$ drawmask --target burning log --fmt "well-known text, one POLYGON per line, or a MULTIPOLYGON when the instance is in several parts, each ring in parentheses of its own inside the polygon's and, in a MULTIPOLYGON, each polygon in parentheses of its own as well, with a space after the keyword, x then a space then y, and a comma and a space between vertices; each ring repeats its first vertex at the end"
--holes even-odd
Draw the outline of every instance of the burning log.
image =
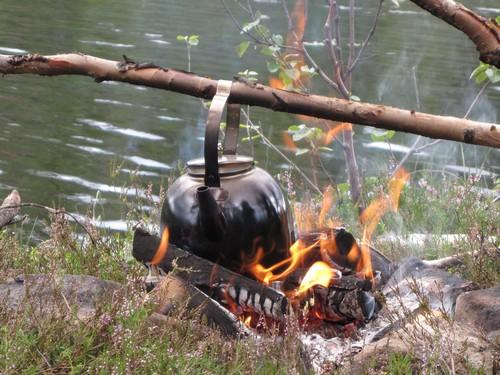
MULTIPOLYGON (((272 319, 281 320, 287 314, 289 306, 288 300, 283 294, 256 281, 243 276, 214 263, 183 250, 172 244, 168 244, 168 250, 158 265, 163 271, 168 272, 174 271, 176 276, 201 290, 211 297, 223 299, 231 298, 239 307, 252 309, 272 319)), ((139 262, 149 263, 154 257, 162 240, 138 228, 134 233, 133 250, 133 255, 139 262)))
MULTIPOLYGON (((313 317, 338 323, 357 322, 365 322, 374 319, 382 305, 372 292, 373 281, 362 279, 355 274, 333 280, 331 285, 324 287, 317 285, 307 289, 304 293, 297 289, 299 292, 283 294, 255 280, 250 279, 181 249, 172 244, 168 244, 168 250, 164 251, 162 247, 167 246, 164 234, 161 239, 140 229, 136 229, 134 236, 133 249, 133 256, 138 260, 149 265, 159 251, 164 253, 163 260, 156 259, 158 267, 166 272, 173 272, 178 278, 191 285, 195 293, 199 292, 206 296, 222 302, 226 305, 234 305, 233 311, 248 312, 253 315, 258 314, 278 323, 284 321, 285 316, 292 310, 302 313, 308 305, 313 317)), ((300 270, 297 270, 286 279, 283 285, 296 287, 301 282, 299 274, 300 270)), ((308 316, 303 316, 303 321, 307 320, 308 316)))
POLYGON ((162 314, 166 314, 176 308, 192 313, 207 321, 209 325, 219 328, 223 334, 229 337, 240 337, 250 335, 250 332, 241 321, 213 299, 194 286, 180 278, 172 275, 168 275, 162 279, 158 286, 154 289, 153 294, 159 307, 158 312, 162 314))

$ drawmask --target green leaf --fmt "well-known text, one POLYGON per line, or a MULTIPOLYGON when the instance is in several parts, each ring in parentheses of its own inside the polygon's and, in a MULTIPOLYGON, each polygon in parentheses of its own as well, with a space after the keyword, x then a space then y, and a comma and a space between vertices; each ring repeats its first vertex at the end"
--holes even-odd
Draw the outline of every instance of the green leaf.
POLYGON ((350 98, 350 100, 359 102, 361 100, 358 96, 354 95, 351 95, 350 98))
POLYGON ((309 67, 306 65, 304 65, 300 67, 300 71, 302 75, 307 76, 313 76, 317 74, 315 69, 313 67, 309 67))
POLYGON ((337 187, 339 191, 339 192, 344 193, 348 193, 350 188, 348 183, 339 183, 338 185, 337 183, 337 187))
POLYGON ((239 44, 238 45, 236 48, 237 53, 240 58, 244 55, 248 48, 250 44, 250 42, 248 41, 244 41, 239 44))
POLYGON ((266 61, 267 68, 270 73, 276 73, 279 69, 279 63, 275 61, 266 61))
MULTIPOLYGON (((475 68, 471 74, 469 79, 475 78, 482 73, 483 73, 488 69, 489 65, 482 62, 480 62, 478 66, 475 68)), ((477 83, 477 78, 476 81, 477 83)))
POLYGON ((265 46, 260 49, 260 53, 265 56, 273 56, 273 50, 269 47, 265 46))
POLYGON ((285 75, 293 81, 294 79, 295 81, 296 73, 295 69, 285 69, 284 71, 285 75))
POLYGON ((312 130, 312 129, 308 127, 304 124, 300 124, 300 125, 289 127, 289 132, 291 133, 293 141, 299 141, 307 137, 311 134, 312 130))
POLYGON ((493 66, 489 66, 485 71, 486 76, 487 76, 491 83, 495 84, 496 83, 500 81, 500 70, 493 66))
POLYGON ((302 155, 307 154, 310 150, 306 148, 297 148, 295 152, 295 155, 298 156, 302 155))
POLYGON ((272 37, 273 42, 279 45, 283 45, 284 40, 283 39, 282 35, 278 34, 274 34, 272 37))
POLYGON ((483 70, 475 76, 475 81, 478 85, 479 84, 485 81, 489 77, 486 74, 486 70, 483 70))
POLYGON ((242 141, 247 142, 251 139, 252 140, 256 140, 262 137, 258 134, 250 137, 244 137, 243 136, 242 141))
POLYGON ((319 148, 318 146, 318 150, 330 152, 335 151, 332 148, 324 146, 320 146, 319 148))
POLYGON ((292 125, 288 127, 288 130, 290 133, 299 131, 301 128, 301 126, 306 126, 303 124, 299 125, 292 125))
POLYGON ((199 35, 192 35, 188 37, 188 42, 191 46, 195 46, 199 44, 199 35))
POLYGON ((260 17, 258 17, 255 21, 251 22, 250 22, 246 24, 242 27, 242 32, 240 33, 248 32, 250 31, 258 25, 259 25, 260 21, 260 17))
POLYGON ((256 32, 258 32, 263 38, 268 39, 266 38, 271 38, 271 33, 269 29, 269 28, 262 24, 258 24, 255 28, 256 32))
POLYGON ((496 23, 500 25, 500 16, 497 16, 495 19, 496 23))
POLYGON ((188 38, 188 36, 186 35, 177 35, 176 40, 180 41, 184 41, 183 42, 187 40, 188 38))
POLYGON ((371 134, 371 137, 372 141, 376 142, 377 141, 382 141, 389 140, 393 138, 395 134, 395 132, 394 130, 382 131, 378 131, 374 130, 371 134))

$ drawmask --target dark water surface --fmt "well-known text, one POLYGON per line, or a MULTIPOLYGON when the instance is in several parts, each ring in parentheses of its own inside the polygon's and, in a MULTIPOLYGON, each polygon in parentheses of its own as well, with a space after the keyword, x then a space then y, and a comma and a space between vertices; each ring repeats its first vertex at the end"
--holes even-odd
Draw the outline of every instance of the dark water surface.
MULTIPOLYGON (((18 188, 24 201, 63 206, 70 211, 84 213, 90 209, 109 227, 123 228, 126 209, 122 197, 143 194, 130 187, 133 173, 141 183, 151 182, 156 197, 160 186, 188 159, 201 156, 206 111, 198 99, 159 90, 113 82, 98 84, 85 77, 65 77, 7 76, 0 79, 0 196, 5 196, 9 189, 18 188)), ((248 68, 259 72, 261 81, 267 82, 268 75, 263 58, 250 49, 242 60, 235 54, 235 46, 244 40, 222 8, 218 0, 124 0, 118 1, 72 0, 1 0, 0 5, 0 54, 35 52, 46 54, 75 51, 116 60, 124 54, 138 61, 152 61, 163 66, 187 69, 186 47, 175 39, 178 34, 200 34, 200 44, 192 49, 191 70, 199 74, 228 79, 248 68)), ((415 66, 422 111, 461 117, 480 88, 467 78, 478 63, 474 45, 463 35, 405 0, 397 10, 386 0, 377 32, 354 76, 354 93, 364 101, 410 108, 417 107, 411 72, 415 66)), ((413 135, 399 134, 389 144, 370 141, 369 128, 357 127, 356 149, 364 175, 374 175, 388 169, 394 157, 399 160, 414 139, 413 135)), ((457 175, 464 168, 461 146, 453 142, 446 142, 413 159, 410 168, 445 169, 457 175)), ((254 120, 280 147, 282 131, 299 122, 295 117, 261 109, 251 109, 254 120)), ((483 168, 492 175, 500 173, 500 155, 498 151, 469 145, 463 147, 466 167, 483 168)), ((498 85, 488 89, 471 114, 469 118, 491 122, 499 122, 500 89, 498 85)), ((287 33, 281 1, 252 1, 254 7, 270 17, 268 23, 275 33, 287 33)), ((290 167, 284 159, 264 144, 256 143, 254 149, 256 159, 274 175, 290 167)), ((324 1, 310 0, 308 41, 321 40, 326 9, 324 1)), ((363 40, 370 27, 376 1, 358 0, 357 41, 363 40)), ((334 153, 322 156, 329 172, 339 182, 345 181, 343 156, 338 144, 333 144, 334 153)), ((488 17, 500 15, 498 0, 471 0, 462 2, 488 17)), ((310 47, 310 51, 324 66, 328 66, 321 47, 310 47)), ((311 89, 314 93, 331 94, 318 78, 311 89)), ((286 154, 311 174, 308 158, 296 158, 286 154)), ((226 1, 243 22, 244 13, 233 1, 226 1)), ((241 148, 248 153, 251 148, 245 143, 241 148)))

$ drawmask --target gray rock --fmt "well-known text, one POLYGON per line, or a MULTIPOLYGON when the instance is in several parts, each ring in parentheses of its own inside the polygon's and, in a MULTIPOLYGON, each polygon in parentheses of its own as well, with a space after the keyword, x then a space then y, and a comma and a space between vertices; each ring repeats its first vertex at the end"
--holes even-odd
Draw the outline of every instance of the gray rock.
POLYGON ((0 284, 0 303, 3 310, 12 313, 23 310, 28 307, 34 312, 42 314, 48 313, 61 314, 75 311, 80 319, 94 314, 97 303, 107 300, 111 300, 113 293, 123 287, 115 282, 102 280, 93 276, 81 275, 64 275, 60 276, 44 275, 29 275, 27 276, 19 277, 12 281, 0 284))
POLYGON ((496 286, 491 288, 473 291, 462 294, 458 297, 456 304, 455 320, 459 323, 466 324, 479 331, 487 335, 492 332, 500 330, 500 286, 496 286))
POLYGON ((431 309, 439 309, 444 308, 449 314, 453 315, 455 308, 455 304, 457 297, 465 291, 469 291, 475 288, 472 282, 465 280, 459 276, 437 268, 427 266, 424 262, 414 257, 410 257, 403 260, 387 282, 383 289, 384 295, 388 298, 397 296, 407 303, 407 308, 411 305, 419 306, 424 298, 431 309))

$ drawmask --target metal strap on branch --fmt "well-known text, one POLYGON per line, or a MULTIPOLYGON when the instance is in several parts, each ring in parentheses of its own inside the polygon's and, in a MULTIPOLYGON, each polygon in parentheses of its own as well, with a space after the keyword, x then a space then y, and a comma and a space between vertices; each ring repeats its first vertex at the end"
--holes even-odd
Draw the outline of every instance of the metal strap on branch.
POLYGON ((240 118, 240 104, 227 104, 227 115, 225 137, 223 149, 223 155, 235 155, 236 153, 238 141, 240 118))
MULTIPOLYGON (((221 120, 224 108, 229 97, 232 84, 232 81, 224 80, 218 80, 216 95, 213 98, 210 106, 207 120, 204 147, 205 171, 205 185, 211 187, 220 187, 220 181, 218 159, 218 140, 221 120)), ((226 135, 224 145, 224 154, 232 155, 236 154, 240 116, 240 104, 229 104, 227 113, 226 135)))

